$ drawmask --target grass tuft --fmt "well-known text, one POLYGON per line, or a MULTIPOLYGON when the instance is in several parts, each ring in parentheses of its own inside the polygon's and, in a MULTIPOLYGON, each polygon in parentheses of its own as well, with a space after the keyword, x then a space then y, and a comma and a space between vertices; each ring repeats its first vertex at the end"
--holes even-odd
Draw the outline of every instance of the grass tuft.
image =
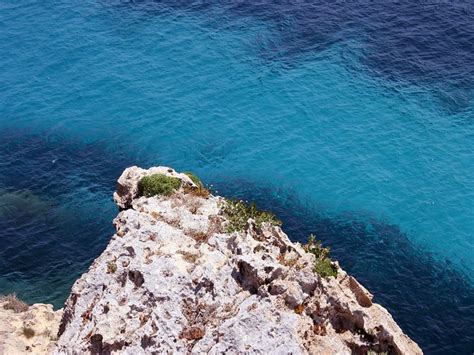
POLYGON ((111 261, 107 262, 107 273, 111 274, 116 272, 117 270, 117 265, 115 261, 111 261))
POLYGON ((184 174, 188 176, 193 182, 196 186, 203 186, 202 182, 201 181, 198 176, 191 172, 185 172, 184 174))
POLYGON ((196 186, 197 187, 185 187, 185 192, 193 195, 199 197, 207 198, 210 194, 210 193, 205 187, 201 180, 194 173, 190 172, 185 172, 185 173, 193 182, 196 186))
POLYGON ((159 195, 163 195, 167 196, 170 195, 181 186, 181 179, 174 177, 167 176, 163 174, 152 174, 154 175, 145 176, 139 181, 138 186, 138 192, 139 196, 144 196, 149 197, 159 195))
POLYGON ((223 212, 229 223, 226 228, 226 232, 231 233, 235 231, 242 231, 250 218, 254 220, 259 228, 264 223, 269 223, 277 226, 281 225, 281 221, 278 220, 275 215, 267 211, 262 211, 257 208, 255 203, 248 204, 240 200, 227 199, 222 209, 223 212))
POLYGON ((22 331, 24 336, 28 339, 33 338, 31 337, 35 336, 35 332, 32 328, 26 327, 24 327, 22 331))
POLYGON ((314 271, 322 277, 337 277, 337 267, 331 260, 329 255, 331 250, 327 247, 322 247, 321 242, 316 240, 315 235, 311 234, 308 239, 308 242, 305 246, 305 250, 310 253, 314 255, 316 259, 314 269, 314 271))
POLYGON ((22 301, 17 298, 16 294, 11 294, 4 296, 0 296, 0 303, 4 303, 3 308, 7 310, 12 310, 16 313, 19 313, 27 311, 29 307, 26 303, 22 301))

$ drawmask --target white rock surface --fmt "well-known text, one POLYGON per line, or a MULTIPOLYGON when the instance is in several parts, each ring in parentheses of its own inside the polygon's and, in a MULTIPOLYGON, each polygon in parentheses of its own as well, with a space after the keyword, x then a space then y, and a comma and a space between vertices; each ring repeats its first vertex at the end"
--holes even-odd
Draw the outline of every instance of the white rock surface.
POLYGON ((187 176, 165 167, 145 169, 133 167, 125 170, 120 178, 114 200, 123 209, 114 220, 117 231, 104 251, 74 285, 65 306, 59 330, 59 339, 53 353, 60 354, 105 353, 143 354, 156 353, 194 353, 337 354, 366 353, 370 351, 403 354, 421 354, 420 348, 406 336, 383 307, 373 303, 371 294, 353 278, 340 269, 337 278, 323 279, 313 272, 314 256, 305 252, 301 245, 291 242, 279 227, 263 224, 260 229, 251 219, 243 232, 225 233, 226 220, 221 211, 224 200, 217 196, 199 197, 182 189, 170 197, 137 198, 137 183, 142 176, 159 173, 181 178, 184 185, 195 186, 187 176))
POLYGON ((0 299, 0 354, 43 354, 51 352, 57 337, 59 323, 62 315, 62 310, 54 311, 52 305, 42 304, 35 304, 28 307, 25 305, 27 309, 16 312, 8 306, 9 302, 4 299, 0 299))

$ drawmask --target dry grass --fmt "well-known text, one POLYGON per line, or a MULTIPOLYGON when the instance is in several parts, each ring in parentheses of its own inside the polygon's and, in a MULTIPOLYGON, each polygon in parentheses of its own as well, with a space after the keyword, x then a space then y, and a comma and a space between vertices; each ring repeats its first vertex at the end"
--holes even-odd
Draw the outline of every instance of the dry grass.
POLYGON ((299 315, 301 315, 304 311, 304 307, 303 305, 299 305, 294 308, 294 312, 299 315))
POLYGON ((224 221, 223 217, 216 215, 210 215, 209 218, 208 235, 216 234, 221 233, 224 231, 223 225, 223 221, 224 221))
POLYGON ((22 301, 17 298, 16 294, 11 294, 4 296, 0 296, 0 303, 4 303, 3 308, 7 310, 12 310, 16 313, 19 313, 27 311, 29 307, 26 303, 22 301))
POLYGON ((208 190, 201 185, 202 186, 195 187, 189 186, 185 186, 183 189, 184 193, 187 194, 197 197, 205 198, 205 199, 209 197, 211 195, 210 194, 209 190, 208 190))
POLYGON ((181 229, 181 218, 180 220, 179 216, 172 216, 172 217, 165 219, 163 219, 163 222, 167 223, 169 225, 178 229, 181 229))
POLYGON ((199 259, 200 255, 198 254, 193 253, 185 251, 179 251, 179 253, 183 255, 183 259, 190 263, 194 264, 199 259))
POLYGON ((155 211, 152 211, 150 214, 154 219, 159 220, 162 218, 161 214, 155 211))
POLYGON ((195 174, 190 172, 186 172, 185 174, 191 179, 196 186, 190 186, 188 185, 183 187, 183 191, 187 194, 190 194, 194 196, 204 198, 208 198, 210 194, 210 192, 205 188, 203 183, 202 182, 195 174))
POLYGON ((152 262, 151 258, 153 255, 153 254, 152 250, 148 247, 147 246, 144 250, 144 263, 146 264, 150 264, 152 262))
POLYGON ((200 244, 207 242, 209 238, 209 234, 205 232, 191 229, 186 231, 186 234, 191 237, 197 242, 200 244))
POLYGON ((27 327, 24 327, 22 331, 24 336, 28 339, 29 339, 35 336, 35 331, 31 328, 27 327))
POLYGON ((198 340, 204 337, 205 333, 204 329, 202 327, 198 326, 190 326, 192 327, 187 327, 181 331, 180 335, 180 339, 181 338, 192 341, 194 340, 198 340))
POLYGON ((323 324, 314 324, 313 326, 313 330, 315 334, 322 336, 325 336, 327 334, 326 330, 326 326, 323 324))
POLYGON ((256 309, 257 309, 258 306, 257 303, 254 303, 252 304, 247 307, 247 311, 250 312, 256 309))
POLYGON ((153 250, 151 248, 147 247, 144 250, 143 257, 144 255, 144 263, 147 264, 151 264, 153 261, 153 259, 151 259, 155 256, 158 257, 164 254, 163 253, 161 250, 161 247, 159 247, 153 250))
POLYGON ((108 274, 112 274, 116 272, 117 270, 117 265, 115 261, 116 260, 107 262, 107 272, 108 274))
POLYGON ((238 314, 239 310, 239 309, 235 304, 231 303, 226 303, 221 309, 220 314, 221 314, 225 315, 220 317, 224 318, 231 318, 238 314))
POLYGON ((291 268, 295 266, 298 260, 298 258, 296 257, 291 257, 287 258, 286 255, 287 254, 280 254, 278 257, 278 262, 284 266, 291 268))
POLYGON ((183 299, 182 304, 181 311, 186 318, 188 322, 187 329, 197 327, 201 329, 205 329, 206 324, 210 323, 211 325, 216 319, 216 312, 217 308, 215 305, 211 305, 204 303, 198 302, 194 302, 193 300, 183 299))

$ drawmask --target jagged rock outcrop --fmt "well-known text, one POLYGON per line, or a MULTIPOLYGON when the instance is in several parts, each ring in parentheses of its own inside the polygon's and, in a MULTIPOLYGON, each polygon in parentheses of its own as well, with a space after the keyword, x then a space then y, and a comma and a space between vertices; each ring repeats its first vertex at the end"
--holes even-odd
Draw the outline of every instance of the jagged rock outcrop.
POLYGON ((38 354, 50 353, 54 346, 57 336, 59 324, 62 314, 62 310, 54 311, 52 305, 42 304, 34 304, 29 306, 16 299, 15 297, 9 296, 0 298, 0 354, 23 354, 27 353, 38 354))
POLYGON ((114 199, 122 209, 114 221, 117 231, 104 251, 74 285, 65 306, 60 326, 55 354, 110 353, 144 354, 149 353, 294 353, 342 354, 376 352, 400 354, 421 354, 420 348, 404 334, 384 308, 372 302, 372 295, 353 278, 340 269, 337 277, 322 278, 314 273, 314 256, 297 243, 293 243, 279 227, 264 223, 260 225, 249 219, 242 232, 226 233, 227 221, 221 210, 226 201, 220 197, 193 193, 194 184, 189 177, 164 167, 145 170, 132 166, 121 175, 114 199), (169 197, 137 197, 137 184, 142 176, 159 173, 182 178, 184 187, 169 197))

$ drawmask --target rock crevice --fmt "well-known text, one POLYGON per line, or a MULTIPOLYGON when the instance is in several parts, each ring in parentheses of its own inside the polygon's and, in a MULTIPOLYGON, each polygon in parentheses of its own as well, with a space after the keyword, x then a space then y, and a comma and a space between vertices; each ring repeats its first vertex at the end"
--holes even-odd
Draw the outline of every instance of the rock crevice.
POLYGON ((193 192, 198 185, 187 175, 166 167, 158 167, 145 170, 135 166, 124 170, 113 198, 121 210, 114 222, 116 231, 105 250, 75 284, 66 303, 59 328, 59 338, 52 351, 56 354, 109 353, 147 354, 152 353, 220 353, 365 354, 370 352, 394 354, 421 354, 420 347, 406 336, 385 309, 372 301, 372 295, 352 277, 337 266, 337 277, 321 277, 314 272, 315 256, 307 251, 298 243, 292 243, 281 228, 272 224, 248 219, 243 230, 227 233, 229 222, 222 210, 226 200, 218 196, 193 192), (141 178, 156 173, 182 179, 181 187, 170 196, 138 197, 138 183, 141 178))
POLYGON ((242 231, 226 233, 226 219, 220 207, 227 202, 221 197, 210 195, 204 197, 190 193, 183 187, 170 196, 138 197, 138 182, 142 177, 157 173, 180 178, 183 186, 196 186, 189 177, 166 167, 143 169, 133 167, 126 170, 120 177, 114 199, 122 210, 114 221, 117 231, 104 252, 73 287, 71 299, 67 302, 61 326, 63 331, 55 350, 57 354, 91 352, 126 352, 135 354, 156 352, 191 353, 366 353, 370 351, 400 354, 421 354, 418 346, 404 334, 384 308, 372 302, 372 295, 352 277, 338 267, 338 276, 322 278, 314 272, 314 255, 307 253, 301 245, 292 242, 279 227, 265 223, 257 224, 250 218, 242 231))

